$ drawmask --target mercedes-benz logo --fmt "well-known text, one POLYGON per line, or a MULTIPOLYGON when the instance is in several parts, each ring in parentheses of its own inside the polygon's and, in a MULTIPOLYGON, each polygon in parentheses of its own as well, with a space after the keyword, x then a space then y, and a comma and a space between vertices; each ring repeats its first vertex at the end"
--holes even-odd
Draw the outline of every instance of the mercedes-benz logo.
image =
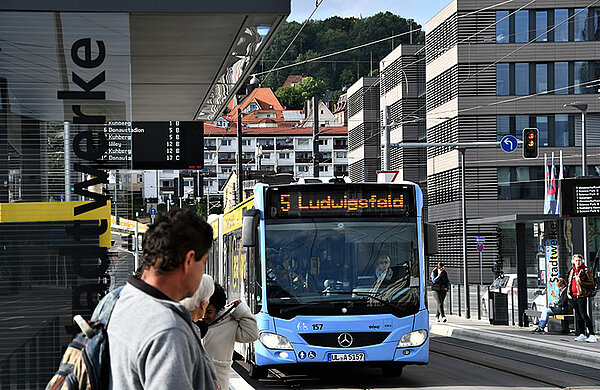
POLYGON ((341 347, 346 348, 350 347, 352 345, 353 341, 353 337, 348 333, 341 333, 338 338, 338 342, 341 347))

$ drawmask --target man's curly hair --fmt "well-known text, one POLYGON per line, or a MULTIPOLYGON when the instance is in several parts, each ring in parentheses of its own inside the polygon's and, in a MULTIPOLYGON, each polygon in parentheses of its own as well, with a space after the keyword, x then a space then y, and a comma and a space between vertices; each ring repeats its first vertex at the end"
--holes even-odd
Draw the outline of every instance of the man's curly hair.
POLYGON ((195 261, 199 261, 209 250, 212 244, 213 234, 212 227, 198 215, 187 209, 176 209, 169 212, 158 215, 154 224, 150 226, 143 239, 143 255, 144 269, 154 268, 157 273, 161 274, 168 273, 177 269, 182 265, 187 251, 195 250, 195 261))

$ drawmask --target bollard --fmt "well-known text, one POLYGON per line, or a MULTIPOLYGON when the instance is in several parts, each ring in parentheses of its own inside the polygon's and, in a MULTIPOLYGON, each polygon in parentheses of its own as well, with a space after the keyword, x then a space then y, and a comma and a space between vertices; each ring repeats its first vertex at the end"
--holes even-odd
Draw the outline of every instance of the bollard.
POLYGON ((515 288, 511 287, 511 311, 512 325, 515 326, 514 311, 514 289, 515 288))
POLYGON ((452 292, 453 288, 452 288, 453 286, 451 285, 449 293, 449 312, 451 316, 453 313, 452 296, 452 292))
POLYGON ((460 283, 458 286, 458 316, 461 317, 462 317, 461 299, 460 298, 460 283))

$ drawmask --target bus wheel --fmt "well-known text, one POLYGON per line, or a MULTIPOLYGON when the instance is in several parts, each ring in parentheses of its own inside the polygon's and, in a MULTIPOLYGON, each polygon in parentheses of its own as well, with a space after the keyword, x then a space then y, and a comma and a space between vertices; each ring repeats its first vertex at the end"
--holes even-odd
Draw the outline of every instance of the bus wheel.
POLYGON ((382 375, 386 377, 398 377, 402 375, 402 372, 404 367, 401 365, 394 365, 390 366, 385 366, 381 367, 382 375))
POLYGON ((261 366, 257 366, 254 362, 249 362, 249 376, 253 379, 263 379, 267 377, 268 373, 268 372, 267 368, 261 366))

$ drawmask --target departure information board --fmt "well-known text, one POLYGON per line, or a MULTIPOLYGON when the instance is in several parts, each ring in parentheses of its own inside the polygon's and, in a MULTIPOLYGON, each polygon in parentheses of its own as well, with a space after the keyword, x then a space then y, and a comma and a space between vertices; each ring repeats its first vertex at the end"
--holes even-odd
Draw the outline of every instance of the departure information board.
POLYGON ((336 217, 343 216, 370 217, 378 217, 395 216, 399 217, 416 216, 416 209, 414 187, 405 185, 363 184, 346 183, 342 184, 285 185, 267 188, 267 215, 273 218, 336 217))
POLYGON ((170 122, 132 122, 132 169, 202 169, 204 160, 203 149, 203 122, 172 121, 170 122))
POLYGON ((600 216, 600 177, 595 177, 591 178, 587 177, 585 178, 574 178, 564 179, 560 181, 561 203, 561 216, 567 217, 600 216))
POLYGON ((203 169, 203 122, 185 122, 181 121, 161 122, 139 122, 113 121, 106 124, 103 131, 106 139, 107 151, 103 155, 98 166, 107 169, 132 169, 136 170, 149 169, 203 169))

